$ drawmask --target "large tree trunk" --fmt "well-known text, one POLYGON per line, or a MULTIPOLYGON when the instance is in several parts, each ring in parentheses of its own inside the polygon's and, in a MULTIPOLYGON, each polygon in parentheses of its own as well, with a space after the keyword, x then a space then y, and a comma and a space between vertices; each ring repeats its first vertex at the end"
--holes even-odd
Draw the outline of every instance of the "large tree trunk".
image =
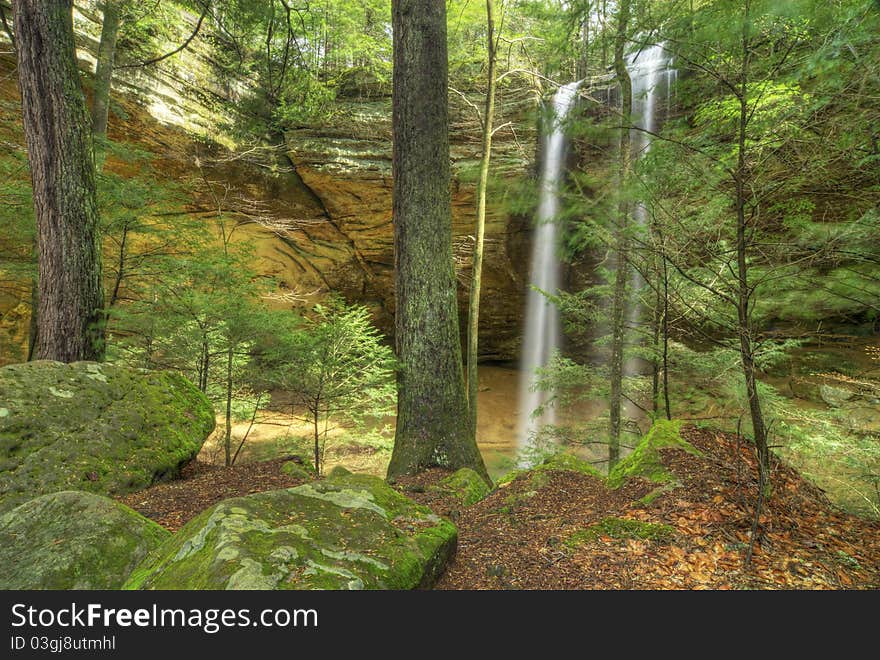
POLYGON ((494 32, 494 0, 486 0, 487 24, 487 49, 488 61, 487 74, 488 78, 482 132, 482 152, 477 195, 477 215, 472 267, 472 277, 469 304, 467 343, 467 385, 468 403, 472 437, 476 440, 478 385, 478 338, 482 267, 484 251, 485 229, 488 183, 495 108, 496 80, 496 48, 494 32))
POLYGON ((32 180, 38 245, 39 297, 36 358, 69 362, 79 360, 101 360, 104 354, 103 303, 94 163, 89 119, 77 68, 72 23, 72 0, 15 0, 13 4, 24 128, 32 180))
MULTIPOLYGON (((625 328, 625 310, 627 302, 627 284, 629 279, 628 242, 629 204, 624 200, 619 203, 614 239, 615 245, 615 277, 612 307, 612 346, 610 365, 609 438, 609 468, 619 460, 620 450, 621 418, 625 328)), ((631 162, 630 120, 632 105, 632 90, 631 81, 624 61, 626 37, 630 14, 630 0, 621 0, 618 9, 614 59, 614 66, 621 92, 621 107, 622 125, 619 148, 619 181, 621 189, 625 189, 630 174, 631 162)))
POLYGON ((396 301, 396 346, 400 367, 398 373, 398 410, 394 448, 388 471, 388 477, 414 473, 434 465, 449 468, 471 467, 489 479, 481 456, 471 435, 462 366, 452 248, 447 84, 446 3, 417 0, 392 0, 394 69, 393 86, 393 201, 396 301))
POLYGON ((102 31, 97 60, 94 82, 94 91, 91 117, 92 133, 100 152, 99 157, 102 161, 103 149, 101 143, 106 137, 108 121, 110 93, 117 39, 120 22, 120 0, 106 0, 102 5, 103 13, 102 31))

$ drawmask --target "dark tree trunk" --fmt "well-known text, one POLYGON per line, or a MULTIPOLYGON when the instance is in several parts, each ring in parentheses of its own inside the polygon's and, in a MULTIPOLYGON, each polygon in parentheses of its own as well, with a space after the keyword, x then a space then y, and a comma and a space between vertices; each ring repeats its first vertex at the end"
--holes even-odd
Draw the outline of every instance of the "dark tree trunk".
POLYGON ((72 0, 15 0, 13 4, 24 128, 32 180, 38 248, 39 296, 36 358, 67 361, 104 359, 103 301, 94 164, 89 119, 77 68, 72 23, 72 0))
POLYGON ((668 320, 669 308, 669 292, 668 287, 669 283, 668 270, 665 253, 662 260, 663 303, 661 337, 662 335, 662 359, 663 391, 666 419, 672 420, 669 387, 669 366, 668 362, 669 350, 669 324, 668 320))
POLYGON ((488 479, 483 460, 471 435, 463 373, 452 250, 447 81, 446 10, 444 2, 417 0, 392 0, 394 69, 393 84, 393 202, 396 300, 396 346, 400 367, 398 374, 398 411, 394 448, 388 471, 388 477, 414 473, 434 465, 449 468, 471 467, 488 479))
POLYGON ((225 463, 226 467, 230 467, 233 461, 232 452, 232 409, 233 387, 233 369, 234 349, 231 343, 227 350, 226 381, 225 430, 225 440, 224 444, 225 454, 225 463))
POLYGON ((117 39, 120 22, 120 0, 106 0, 102 5, 103 13, 102 31, 97 60, 94 83, 94 92, 91 116, 92 133, 102 154, 101 142, 106 138, 109 109, 109 102, 117 39))
MULTIPOLYGON (((627 300, 627 284, 629 277, 628 244, 629 206, 625 200, 620 202, 614 239, 616 252, 615 277, 612 306, 612 345, 610 366, 609 439, 609 466, 613 466, 619 459, 620 443, 625 327, 625 311, 627 300)), ((615 40, 614 66, 621 92, 621 115, 623 120, 619 148, 619 180, 621 189, 625 189, 630 173, 631 162, 630 119, 632 104, 632 90, 631 81, 625 64, 624 55, 630 12, 630 0, 621 0, 618 9, 617 24, 615 40)))
POLYGON ((38 309, 39 303, 38 278, 34 276, 31 282, 31 312, 29 322, 29 329, 28 344, 27 361, 31 361, 35 359, 36 353, 36 347, 38 332, 38 309))

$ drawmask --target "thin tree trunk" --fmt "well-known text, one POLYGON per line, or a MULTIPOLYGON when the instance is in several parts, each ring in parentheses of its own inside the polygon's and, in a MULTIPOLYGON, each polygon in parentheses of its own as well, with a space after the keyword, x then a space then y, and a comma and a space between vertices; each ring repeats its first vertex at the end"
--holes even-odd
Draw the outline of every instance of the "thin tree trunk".
POLYGON ((478 338, 482 266, 483 262, 488 182, 495 108, 496 82, 496 47, 494 33, 494 0, 486 0, 487 32, 488 78, 482 132, 482 151, 477 196, 477 215, 472 270, 472 278, 469 303, 467 354, 467 371, 468 403, 471 436, 476 443, 478 384, 478 338))
POLYGON ((662 395, 665 418, 671 421, 671 410, 668 385, 668 280, 668 271, 665 250, 665 241, 663 231, 657 222, 653 222, 651 229, 654 239, 654 243, 657 249, 655 266, 656 286, 656 296, 653 323, 653 342, 654 348, 652 389, 653 411, 655 419, 659 416, 662 395))
MULTIPOLYGON (((612 305, 612 348, 610 362, 609 435, 609 466, 613 466, 619 460, 620 450, 623 368, 624 356, 624 320, 627 295, 626 287, 629 273, 626 251, 625 226, 618 226, 616 241, 617 242, 615 276, 612 305)), ((621 213, 620 221, 623 222, 625 211, 621 213)))
POLYGON ((13 4, 24 128, 31 174, 37 232, 39 284, 38 328, 35 354, 37 358, 70 362, 78 360, 101 360, 104 356, 103 296, 94 162, 88 113, 77 68, 73 31, 71 0, 16 0, 13 4))
POLYGON ((233 364, 234 350, 231 343, 227 351, 226 380, 225 436, 225 465, 229 468, 232 464, 232 404, 233 382, 233 364))
POLYGON ((322 465, 320 447, 319 416, 317 405, 316 403, 316 408, 313 414, 313 430, 314 452, 314 463, 317 477, 320 477, 322 473, 322 465))
POLYGON ((737 229, 736 234, 737 270, 737 314, 741 361, 758 459, 761 487, 769 486, 769 451, 765 425, 757 386, 752 335, 750 305, 751 293, 748 282, 748 222, 745 214, 747 165, 746 152, 746 137, 749 118, 748 93, 748 79, 750 71, 750 2, 745 2, 743 27, 743 64, 739 97, 740 105, 737 150, 737 163, 735 175, 735 202, 737 229))
POLYGON ((207 391, 209 366, 210 358, 208 338, 203 337, 199 368, 199 388, 201 392, 206 393, 207 391))
POLYGON ((29 329, 28 344, 27 361, 32 361, 35 357, 35 353, 39 328, 38 317, 39 297, 38 288, 39 286, 37 277, 32 277, 31 286, 31 312, 29 320, 29 329))
POLYGON ((576 67, 576 75, 577 79, 584 79, 587 75, 589 63, 588 54, 589 56, 590 23, 592 8, 592 3, 588 1, 583 8, 583 15, 581 18, 580 33, 578 36, 578 57, 576 67))
POLYGON ((662 327, 661 331, 662 335, 662 362, 663 384, 663 393, 667 420, 672 420, 669 389, 669 369, 668 360, 669 342, 668 325, 669 303, 669 295, 668 286, 669 282, 667 261, 664 253, 662 261, 663 305, 662 327))
POLYGON ((660 268, 655 255, 655 265, 653 274, 655 278, 655 297, 652 318, 652 349, 651 353, 652 387, 652 412, 655 420, 658 416, 660 408, 661 350, 662 304, 662 292, 660 268))
POLYGON ((414 473, 435 465, 451 469, 470 467, 489 480, 483 461, 471 434, 463 372, 452 249, 447 81, 446 3, 416 0, 392 0, 394 69, 393 88, 393 202, 396 300, 395 339, 400 368, 398 372, 398 410, 394 448, 388 470, 389 477, 414 473))
MULTIPOLYGON (((618 215, 614 238, 616 254, 615 277, 612 306, 612 348, 610 365, 609 438, 609 466, 612 467, 619 459, 620 447, 623 367, 624 359, 625 311, 627 300, 627 284, 629 277, 628 246, 627 233, 629 221, 629 206, 625 201, 621 201, 618 208, 618 215)), ((630 119, 632 104, 632 92, 631 81, 624 61, 626 38, 630 13, 630 0, 621 0, 618 7, 617 25, 615 40, 614 66, 621 92, 621 112, 624 124, 620 134, 619 155, 619 186, 624 189, 629 178, 631 164, 630 129, 630 119)))
POLYGON ((107 132, 111 84, 120 20, 120 0, 106 0, 102 5, 103 15, 102 30, 98 53, 94 82, 94 90, 91 117, 92 131, 96 146, 96 159, 98 163, 98 170, 102 167, 105 150, 103 145, 107 132))
POLYGON ((125 276, 125 266, 127 245, 128 225, 127 223, 122 226, 122 235, 120 241, 119 255, 117 263, 117 272, 114 279, 114 283, 110 298, 107 304, 107 316, 109 319, 109 313, 117 301, 121 287, 122 282, 125 276))

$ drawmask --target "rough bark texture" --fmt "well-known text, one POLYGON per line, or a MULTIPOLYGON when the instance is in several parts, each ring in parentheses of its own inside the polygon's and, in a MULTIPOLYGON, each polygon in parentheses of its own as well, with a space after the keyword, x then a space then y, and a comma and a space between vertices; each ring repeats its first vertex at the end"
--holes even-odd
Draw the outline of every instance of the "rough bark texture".
POLYGON ((487 194, 495 109, 496 74, 496 46, 494 32, 494 0, 486 0, 487 26, 487 36, 488 78, 483 121, 482 150, 477 196, 477 213, 473 256, 471 289, 469 298, 467 344, 467 390, 469 413, 472 436, 476 442, 477 416, 478 382, 479 317, 485 235, 487 194))
POLYGON ((70 0, 14 0, 14 15, 23 117, 32 180, 38 245, 39 296, 36 358, 67 362, 102 359, 104 346, 102 314, 103 304, 94 164, 89 119, 76 64, 70 0))
POLYGON ((110 91, 120 20, 120 6, 118 0, 107 0, 102 5, 103 15, 102 31, 97 60, 94 83, 94 92, 91 116, 92 132, 97 141, 106 137, 108 121, 110 91))
MULTIPOLYGON (((623 200, 619 205, 617 224, 615 231, 615 277, 612 307, 612 346, 610 363, 609 440, 609 467, 613 467, 619 459, 620 446, 623 366, 624 361, 625 315, 627 284, 629 279, 628 242, 629 205, 623 200)), ((621 189, 625 187, 630 174, 631 162, 630 118, 632 105, 632 84, 623 58, 630 15, 630 0, 621 0, 618 10, 614 58, 614 67, 621 91, 621 111, 623 128, 620 135, 619 156, 619 178, 621 189)))
POLYGON ((446 3, 420 0, 394 0, 392 7, 394 58, 393 116, 393 202, 396 304, 396 346, 400 367, 398 374, 398 410, 394 450, 388 470, 389 477, 414 473, 431 466, 471 467, 488 479, 484 463, 470 432, 461 356, 452 247, 447 92, 446 3))

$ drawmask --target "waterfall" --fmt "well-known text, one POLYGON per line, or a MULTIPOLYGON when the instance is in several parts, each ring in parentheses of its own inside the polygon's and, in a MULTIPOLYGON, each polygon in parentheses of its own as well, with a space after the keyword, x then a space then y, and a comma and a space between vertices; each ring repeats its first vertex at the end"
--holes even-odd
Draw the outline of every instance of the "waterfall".
POLYGON ((522 450, 541 427, 555 422, 555 412, 550 405, 540 417, 532 417, 532 412, 546 401, 546 393, 535 390, 536 370, 546 364, 560 344, 560 327, 558 309, 540 291, 555 294, 560 287, 560 264, 557 256, 558 240, 559 186, 564 173, 565 145, 564 120, 575 99, 580 82, 573 82, 559 88, 552 100, 553 115, 544 136, 540 180, 540 199, 533 242, 525 316, 525 327, 520 372, 518 444, 522 450))
MULTIPOLYGON (((677 78, 677 71, 673 66, 673 59, 662 43, 643 47, 626 56, 626 65, 631 81, 632 94, 630 142, 632 161, 636 161, 650 150, 652 135, 657 130, 658 118, 665 119, 669 112, 673 88, 677 78)), ((642 309, 637 299, 633 299, 627 309, 627 325, 631 330, 638 324, 642 309)), ((638 203, 632 215, 638 227, 643 229, 649 224, 648 210, 643 203, 638 203)), ((640 360, 626 360, 624 367, 624 377, 638 374, 640 360)), ((638 271, 633 270, 631 289, 636 295, 646 284, 638 271)))
POLYGON ((658 101, 667 103, 661 110, 661 117, 665 117, 668 112, 672 89, 677 77, 677 71, 673 66, 672 56, 665 49, 663 43, 642 47, 626 56, 626 66, 631 79, 632 93, 632 101, 631 114, 634 128, 631 132, 631 143, 635 160, 650 149, 651 135, 647 132, 655 132, 657 127, 658 101))

